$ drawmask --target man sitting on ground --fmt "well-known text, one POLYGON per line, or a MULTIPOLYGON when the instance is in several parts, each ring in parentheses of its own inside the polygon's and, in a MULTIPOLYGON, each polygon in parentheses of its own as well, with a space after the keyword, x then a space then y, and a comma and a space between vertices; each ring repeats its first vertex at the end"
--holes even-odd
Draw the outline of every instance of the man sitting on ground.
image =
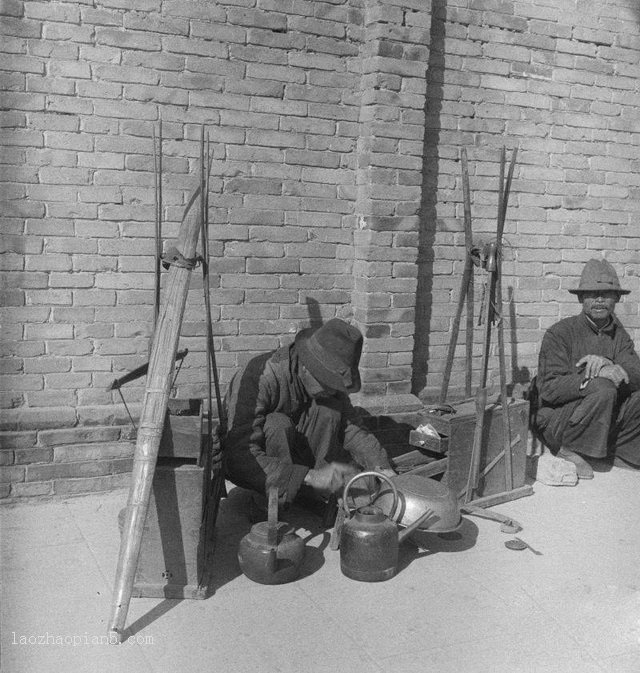
POLYGON ((577 295, 582 307, 581 314, 561 320, 550 328, 544 336, 539 358, 537 381, 539 406, 534 421, 535 430, 552 452, 576 465, 578 477, 585 479, 593 478, 592 466, 584 459, 614 458, 614 464, 622 467, 640 469, 640 362, 632 340, 614 313, 614 309, 621 296, 630 292, 621 288, 617 274, 611 264, 605 260, 591 259, 586 263, 577 289, 568 291, 577 295))
POLYGON ((314 495, 325 498, 330 494, 340 492, 348 479, 362 469, 379 471, 389 476, 393 474, 386 452, 375 437, 358 424, 348 393, 360 390, 359 362, 364 338, 358 329, 339 319, 332 319, 317 330, 304 330, 297 335, 293 344, 254 358, 232 378, 226 397, 228 428, 225 444, 226 475, 234 484, 266 495, 271 486, 277 486, 281 503, 292 502, 303 485, 314 495))

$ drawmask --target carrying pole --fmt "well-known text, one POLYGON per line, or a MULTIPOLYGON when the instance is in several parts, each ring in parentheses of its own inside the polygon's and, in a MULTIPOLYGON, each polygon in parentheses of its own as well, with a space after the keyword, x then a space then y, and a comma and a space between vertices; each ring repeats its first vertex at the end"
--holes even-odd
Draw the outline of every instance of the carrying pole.
MULTIPOLYGON (((121 641, 131 598, 142 540, 143 530, 148 510, 153 478, 168 405, 174 365, 187 296, 192 265, 170 265, 164 304, 154 333, 139 427, 134 455, 132 478, 121 539, 109 629, 121 641)), ((178 247, 185 259, 194 260, 200 228, 201 211, 197 200, 203 198, 200 185, 189 200, 179 232, 178 247)))

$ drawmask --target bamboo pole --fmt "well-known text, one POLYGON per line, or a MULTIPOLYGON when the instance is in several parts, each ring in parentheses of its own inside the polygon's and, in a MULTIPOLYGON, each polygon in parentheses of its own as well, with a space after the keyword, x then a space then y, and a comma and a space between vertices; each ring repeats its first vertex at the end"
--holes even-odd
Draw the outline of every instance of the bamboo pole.
MULTIPOLYGON (((164 303, 153 338, 147 378, 134 456, 132 479, 123 527, 109 629, 121 641, 132 593, 159 447, 167 409, 173 371, 192 268, 172 265, 170 269, 164 303)), ((195 191, 187 205, 178 238, 178 247, 187 260, 195 257, 202 216, 197 199, 202 197, 200 185, 195 191)))

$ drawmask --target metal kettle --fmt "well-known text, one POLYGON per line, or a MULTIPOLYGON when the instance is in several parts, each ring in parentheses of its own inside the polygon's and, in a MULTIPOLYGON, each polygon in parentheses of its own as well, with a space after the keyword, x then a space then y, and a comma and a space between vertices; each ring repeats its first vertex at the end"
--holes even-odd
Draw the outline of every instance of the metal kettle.
POLYGON ((253 581, 263 584, 281 584, 295 580, 299 575, 305 552, 305 541, 296 534, 291 525, 285 522, 278 522, 278 489, 272 486, 269 490, 268 511, 268 520, 253 525, 249 533, 241 539, 238 551, 238 559, 243 573, 253 581))
POLYGON ((368 582, 385 581, 397 573, 399 544, 433 514, 429 509, 403 531, 399 533, 398 526, 392 521, 398 502, 398 494, 395 484, 386 476, 372 470, 356 475, 346 484, 343 495, 343 504, 348 518, 350 513, 347 501, 349 490, 354 482, 360 478, 372 476, 387 481, 393 495, 393 505, 388 517, 378 506, 368 505, 356 509, 354 515, 344 521, 340 538, 340 563, 342 573, 351 579, 368 582))

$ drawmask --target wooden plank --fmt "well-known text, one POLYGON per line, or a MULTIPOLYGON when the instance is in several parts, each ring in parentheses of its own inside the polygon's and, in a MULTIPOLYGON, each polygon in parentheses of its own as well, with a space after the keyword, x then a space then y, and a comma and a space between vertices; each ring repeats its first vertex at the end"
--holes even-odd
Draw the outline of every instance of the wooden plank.
POLYGON ((493 506, 531 495, 534 493, 532 485, 525 485, 520 487, 476 499, 464 504, 471 506, 480 507, 484 508, 493 506))

